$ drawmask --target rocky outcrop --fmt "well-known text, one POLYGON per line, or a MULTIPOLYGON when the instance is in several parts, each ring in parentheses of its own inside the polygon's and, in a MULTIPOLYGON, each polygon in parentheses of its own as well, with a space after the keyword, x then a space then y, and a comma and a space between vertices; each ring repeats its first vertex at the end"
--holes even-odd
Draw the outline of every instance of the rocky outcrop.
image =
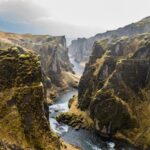
POLYGON ((48 99, 53 97, 57 95, 58 92, 65 90, 71 86, 76 87, 78 83, 78 80, 73 74, 72 66, 69 60, 68 53, 68 49, 66 46, 66 41, 65 36, 55 36, 57 37, 46 35, 40 35, 22 34, 24 35, 11 33, 0 32, 0 47, 4 47, 4 48, 10 45, 15 45, 35 51, 36 53, 40 55, 41 63, 42 67, 42 71, 44 75, 45 84, 48 90, 47 91, 47 95, 48 99))
POLYGON ((28 38, 23 37, 23 42, 20 38, 17 42, 17 44, 22 45, 22 46, 33 50, 37 52, 41 57, 42 68, 47 77, 51 79, 52 84, 53 84, 59 87, 64 86, 63 84, 64 84, 62 77, 63 72, 68 71, 72 71, 72 67, 68 56, 68 50, 66 46, 66 40, 64 36, 56 37, 46 36, 40 39, 36 37, 35 38, 34 35, 31 38, 27 37, 28 38), (30 43, 29 41, 30 38, 30 43))
POLYGON ((85 53, 87 53, 87 49, 89 48, 89 44, 87 44, 87 39, 85 38, 78 38, 77 40, 73 40, 70 46, 69 45, 69 49, 71 53, 75 59, 75 61, 80 62, 82 59, 83 61, 87 59, 87 58, 85 57, 89 55, 85 53))
POLYGON ((73 40, 69 48, 70 53, 74 56, 76 61, 80 62, 81 61, 85 61, 87 62, 92 52, 92 47, 95 41, 100 40, 106 39, 106 38, 110 40, 108 41, 112 41, 112 40, 117 38, 118 37, 127 36, 132 37, 130 36, 134 36, 138 34, 146 33, 150 32, 150 17, 147 17, 138 22, 134 23, 131 24, 124 27, 120 28, 116 30, 108 31, 107 32, 98 34, 92 37, 85 39, 87 38, 78 38, 77 40, 73 40))
POLYGON ((119 38, 114 40, 111 42, 107 39, 100 41, 95 42, 92 55, 89 61, 86 66, 85 70, 79 84, 79 90, 78 101, 80 109, 89 112, 90 116, 93 120, 95 125, 95 129, 99 131, 100 134, 110 137, 111 136, 127 140, 131 143, 142 148, 148 148, 150 141, 150 126, 149 128, 150 121, 149 117, 150 113, 149 95, 150 89, 150 35, 148 34, 143 34, 133 37, 119 38))
POLYGON ((76 115, 73 113, 62 113, 58 116, 56 117, 58 118, 56 118, 58 122, 61 122, 68 125, 72 127, 76 130, 78 130, 82 128, 83 129, 87 128, 86 127, 84 124, 83 120, 84 118, 82 116, 76 115))
POLYGON ((77 96, 73 96, 70 100, 68 105, 69 107, 69 111, 67 112, 62 113, 57 116, 56 119, 57 121, 68 125, 72 127, 76 130, 82 129, 86 129, 89 130, 94 129, 94 124, 91 118, 90 118, 88 113, 80 110, 79 107, 78 103, 78 99, 77 96))
POLYGON ((60 150, 60 145, 59 138, 51 132, 48 121, 48 111, 47 106, 45 102, 45 93, 43 83, 43 79, 41 69, 41 65, 40 60, 38 55, 29 50, 18 47, 10 47, 12 48, 0 49, 0 109, 0 149, 12 149, 25 150, 30 149, 34 150, 41 149, 50 150, 55 149, 60 150))

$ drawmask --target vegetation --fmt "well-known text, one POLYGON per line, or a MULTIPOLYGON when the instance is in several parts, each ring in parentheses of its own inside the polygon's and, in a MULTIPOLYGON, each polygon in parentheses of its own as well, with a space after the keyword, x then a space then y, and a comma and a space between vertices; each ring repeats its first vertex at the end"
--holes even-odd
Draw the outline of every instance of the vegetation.
POLYGON ((144 149, 148 148, 150 141, 149 142, 150 132, 149 125, 150 121, 149 117, 150 113, 149 106, 149 99, 148 95, 149 91, 149 71, 150 65, 149 61, 150 55, 150 42, 149 44, 150 37, 148 33, 143 35, 139 35, 135 37, 129 38, 125 38, 113 40, 113 42, 108 44, 107 40, 99 41, 94 44, 92 56, 91 56, 87 66, 86 65, 85 71, 80 81, 79 86, 79 106, 81 110, 88 111, 95 125, 95 129, 98 130, 101 135, 110 136, 119 138, 124 139, 133 144, 139 147, 144 149))
POLYGON ((18 47, 13 47, 6 50, 0 50, 0 66, 1 70, 0 75, 0 108, 1 112, 0 117, 0 148, 2 149, 5 147, 9 148, 28 149, 26 148, 35 149, 44 149, 49 150, 56 149, 60 149, 60 143, 58 137, 51 132, 48 121, 46 117, 47 112, 45 101, 45 97, 44 90, 42 82, 42 77, 40 65, 37 61, 39 61, 38 56, 31 52, 18 47))

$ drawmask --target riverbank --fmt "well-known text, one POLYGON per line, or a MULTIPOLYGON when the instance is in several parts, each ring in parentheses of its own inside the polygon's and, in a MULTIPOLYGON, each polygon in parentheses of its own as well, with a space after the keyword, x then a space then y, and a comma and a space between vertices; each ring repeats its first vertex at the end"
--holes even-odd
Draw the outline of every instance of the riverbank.
POLYGON ((68 105, 69 107, 69 108, 68 112, 62 113, 56 117, 56 120, 59 122, 61 122, 68 125, 72 127, 76 130, 82 129, 86 129, 89 130, 94 129, 94 123, 90 116, 89 116, 88 112, 82 111, 78 108, 78 105, 77 96, 73 96, 70 100, 68 105))
POLYGON ((62 146, 61 150, 82 150, 80 148, 70 144, 64 141, 62 141, 62 146))
POLYGON ((78 87, 79 81, 81 76, 78 74, 74 74, 70 72, 64 72, 63 75, 63 81, 65 84, 63 88, 57 87, 51 87, 51 89, 49 90, 47 90, 47 101, 48 105, 53 105, 51 104, 55 103, 55 101, 57 98, 58 97, 65 93, 69 90, 73 88, 77 89, 78 87))
POLYGON ((75 146, 75 148, 78 147, 82 149, 83 150, 93 150, 103 148, 110 150, 114 150, 113 148, 115 143, 103 141, 100 136, 93 132, 81 129, 82 130, 76 130, 71 127, 60 122, 59 124, 55 118, 56 116, 63 112, 67 112, 69 109, 68 104, 71 97, 72 99, 73 95, 77 95, 77 91, 76 89, 72 89, 72 90, 66 92, 56 99, 56 101, 53 105, 49 106, 50 116, 49 118, 50 122, 51 129, 60 136, 61 139, 67 143, 68 143, 75 146))
MULTIPOLYGON (((123 142, 115 140, 102 138, 101 136, 97 134, 94 130, 87 130, 86 131, 86 127, 88 127, 87 129, 90 129, 93 123, 88 114, 79 110, 78 107, 77 99, 78 91, 77 89, 71 89, 59 94, 59 96, 54 100, 56 101, 52 104, 54 105, 49 106, 50 116, 49 121, 50 119, 50 125, 52 130, 59 135, 62 140, 66 143, 68 143, 75 146, 72 147, 74 148, 79 147, 80 149, 85 150, 102 150, 100 149, 111 150, 120 150, 124 149, 129 150, 136 150, 124 142, 123 142), (80 125, 79 127, 75 129, 68 125, 63 123, 56 120, 56 116, 58 116, 63 113, 73 113, 78 116, 77 117, 77 121, 80 117, 84 118, 82 123, 84 124, 84 126, 81 130, 80 125)), ((71 56, 71 61, 74 65, 75 66, 74 70, 80 77, 83 72, 84 68, 81 67, 79 63, 75 62, 73 58, 71 56)), ((71 147, 67 146, 70 150, 71 150, 71 147)))

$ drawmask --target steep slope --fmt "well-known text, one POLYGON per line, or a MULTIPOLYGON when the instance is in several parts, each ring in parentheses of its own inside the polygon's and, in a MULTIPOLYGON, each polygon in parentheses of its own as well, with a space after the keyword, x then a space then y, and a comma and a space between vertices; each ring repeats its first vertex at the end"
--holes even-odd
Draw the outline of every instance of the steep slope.
POLYGON ((60 150, 60 145, 59 138, 52 133, 49 127, 48 118, 48 107, 45 102, 45 93, 43 85, 43 79, 41 71, 41 65, 39 57, 31 51, 23 49, 19 47, 10 47, 12 48, 0 49, 0 109, 0 149, 19 149, 17 150, 26 149, 24 150, 30 149, 35 150, 39 149, 43 149, 50 150, 55 149, 60 150))
POLYGON ((150 34, 142 34, 134 37, 128 38, 119 38, 114 40, 110 43, 109 39, 104 40, 95 42, 92 55, 89 61, 86 66, 85 70, 79 84, 79 91, 78 100, 79 108, 84 111, 88 112, 90 116, 94 122, 95 129, 98 130, 101 135, 117 137, 128 141, 133 144, 142 148, 148 148, 150 141, 150 126, 149 128, 150 120, 149 116, 150 114, 150 105, 149 101, 150 83, 150 34))
POLYGON ((92 47, 95 41, 97 40, 101 40, 107 38, 111 41, 113 39, 118 38, 116 37, 127 36, 133 36, 138 34, 150 32, 150 17, 147 17, 138 22, 134 23, 131 24, 124 27, 120 28, 116 30, 108 31, 104 33, 101 33, 87 39, 85 38, 78 38, 77 40, 73 40, 72 43, 69 48, 70 53, 74 56, 76 61, 80 62, 81 61, 88 61, 88 59, 92 52, 92 47))
POLYGON ((46 87, 51 89, 49 94, 49 89, 48 92, 47 97, 50 98, 57 94, 58 92, 66 89, 72 86, 76 86, 77 84, 78 78, 77 78, 73 75, 72 66, 69 60, 68 54, 68 50, 66 46, 66 40, 64 36, 59 36, 55 37, 47 35, 39 35, 23 34, 25 35, 10 33, 0 32, 0 35, 1 47, 6 47, 6 43, 8 44, 20 46, 34 51, 38 53, 40 55, 41 61, 42 69, 44 76, 46 87))

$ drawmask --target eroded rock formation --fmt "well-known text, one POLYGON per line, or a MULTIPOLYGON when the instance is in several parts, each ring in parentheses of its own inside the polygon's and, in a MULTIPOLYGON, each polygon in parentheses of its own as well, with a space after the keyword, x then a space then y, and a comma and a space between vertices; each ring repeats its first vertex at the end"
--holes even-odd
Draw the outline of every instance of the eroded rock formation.
POLYGON ((100 40, 106 39, 106 37, 110 41, 117 38, 118 37, 127 36, 131 37, 132 36, 138 35, 136 34, 149 33, 150 31, 150 17, 147 17, 138 22, 130 24, 124 27, 120 28, 116 30, 108 31, 107 32, 98 34, 92 37, 85 39, 87 38, 78 38, 77 40, 73 40, 72 43, 69 48, 70 53, 74 56, 76 61, 81 62, 81 61, 85 61, 87 62, 92 52, 92 48, 95 41, 100 40))
POLYGON ((72 66, 69 60, 68 53, 68 49, 66 46, 66 41, 65 36, 55 36, 57 37, 46 35, 42 35, 20 34, 10 33, 0 32, 0 47, 5 48, 10 46, 11 45, 21 46, 21 47, 29 49, 34 51, 38 54, 40 55, 42 70, 42 71, 44 75, 44 83, 48 89, 47 92, 48 101, 54 97, 60 92, 69 88, 69 87, 73 87, 77 86, 78 82, 78 78, 75 76, 73 74, 72 66))
POLYGON ((95 123, 95 129, 98 130, 101 135, 118 137, 119 138, 125 139, 136 146, 140 146, 144 148, 148 148, 150 141, 150 126, 149 128, 150 120, 149 116, 150 114, 150 104, 149 100, 150 86, 150 34, 143 34, 132 37, 120 38, 112 40, 111 42, 107 39, 100 41, 95 42, 92 55, 89 60, 87 64, 84 72, 79 84, 79 95, 78 101, 80 109, 84 111, 88 111, 91 117, 95 123))
POLYGON ((38 55, 29 50, 18 47, 10 47, 12 48, 0 49, 0 149, 19 149, 17 150, 26 149, 24 150, 30 149, 35 150, 39 149, 43 149, 50 150, 55 149, 60 150, 60 142, 58 137, 51 132, 48 121, 48 107, 45 101, 46 96, 45 95, 43 84, 43 79, 41 69, 41 65, 40 60, 38 55))

